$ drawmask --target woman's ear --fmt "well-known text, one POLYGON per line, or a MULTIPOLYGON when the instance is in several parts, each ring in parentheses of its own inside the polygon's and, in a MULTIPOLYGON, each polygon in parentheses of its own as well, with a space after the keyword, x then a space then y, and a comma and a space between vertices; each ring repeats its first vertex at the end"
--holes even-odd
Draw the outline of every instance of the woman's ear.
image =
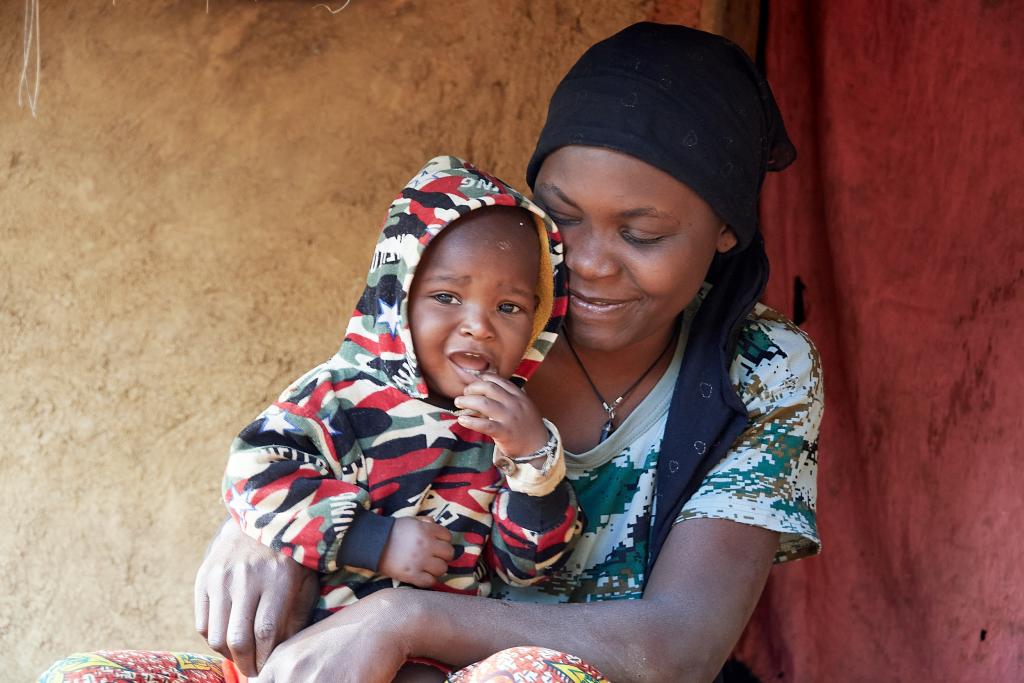
POLYGON ((737 238, 733 230, 727 224, 723 224, 717 239, 716 248, 717 252, 721 253, 725 253, 731 250, 738 242, 737 238))

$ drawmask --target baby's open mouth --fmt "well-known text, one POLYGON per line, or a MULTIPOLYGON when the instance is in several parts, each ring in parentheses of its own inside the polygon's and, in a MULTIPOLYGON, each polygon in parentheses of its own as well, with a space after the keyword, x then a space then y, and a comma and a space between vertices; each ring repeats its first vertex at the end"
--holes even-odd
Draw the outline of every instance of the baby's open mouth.
POLYGON ((491 369, 491 363, 488 358, 480 354, 464 351, 460 351, 449 354, 449 360, 460 369, 472 375, 478 375, 491 369))

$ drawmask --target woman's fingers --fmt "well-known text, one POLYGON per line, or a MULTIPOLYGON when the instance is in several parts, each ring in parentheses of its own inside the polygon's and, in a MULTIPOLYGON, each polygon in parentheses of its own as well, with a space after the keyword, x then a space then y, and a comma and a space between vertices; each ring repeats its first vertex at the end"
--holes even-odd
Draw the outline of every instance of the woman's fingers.
POLYGON ((218 552, 222 545, 227 543, 236 527, 228 519, 217 532, 197 573, 194 587, 195 617, 196 630, 207 642, 211 649, 225 657, 230 657, 230 652, 227 646, 227 633, 232 611, 232 597, 229 590, 229 579, 231 571, 231 563, 223 561, 218 552))
POLYGON ((264 665, 275 648, 308 624, 311 605, 319 592, 319 584, 315 573, 302 567, 295 562, 281 567, 284 574, 297 574, 271 583, 261 595, 254 594, 258 604, 249 622, 247 631, 242 625, 248 610, 232 609, 233 620, 237 611, 240 630, 248 635, 248 642, 240 640, 233 645, 231 635, 234 631, 234 621, 229 629, 228 641, 230 650, 237 653, 233 660, 241 672, 251 678, 263 670, 264 665))
POLYGON ((265 587, 260 595, 251 630, 254 646, 254 663, 256 672, 262 671, 264 665, 276 647, 307 626, 309 622, 312 608, 319 594, 319 581, 316 572, 306 568, 290 559, 281 557, 283 561, 270 576, 264 578, 263 583, 265 587))
MULTIPOLYGON (((290 638, 309 624, 313 607, 320 594, 320 583, 316 572, 296 563, 289 559, 287 565, 294 576, 288 576, 286 585, 281 585, 279 576, 278 582, 270 593, 274 596, 281 596, 285 607, 279 611, 274 611, 270 618, 276 619, 277 624, 283 623, 282 628, 278 629, 274 641, 269 643, 265 657, 269 656, 269 652, 280 643, 290 638)), ((257 633, 257 644, 259 648, 259 633, 257 633)), ((256 664, 260 666, 259 653, 256 664)), ((261 622, 257 621, 257 629, 261 622)))
POLYGON ((197 572, 194 587, 194 609, 195 627, 200 636, 210 644, 211 648, 221 654, 219 647, 223 647, 227 625, 230 615, 230 602, 224 603, 223 598, 225 581, 220 567, 209 563, 209 558, 205 558, 197 572), (215 641, 218 646, 214 647, 215 641))
POLYGON ((205 641, 208 633, 209 611, 209 598, 206 591, 205 578, 200 570, 194 585, 194 608, 195 628, 198 633, 205 641))
POLYGON ((225 586, 221 591, 215 590, 209 594, 209 616, 207 626, 206 640, 210 648, 226 658, 231 658, 231 654, 227 646, 226 637, 231 610, 231 601, 225 586))
MULTIPOLYGON (((254 662, 256 672, 261 671, 266 661, 279 641, 284 640, 288 636, 283 634, 281 626, 286 617, 286 595, 280 591, 266 592, 261 598, 255 614, 252 630, 255 643, 254 662)), ((247 673, 250 677, 255 674, 247 673)))
POLYGON ((237 573, 233 578, 231 586, 232 604, 226 635, 226 646, 230 653, 229 657, 240 671, 247 676, 255 676, 257 672, 255 660, 254 625, 260 594, 244 590, 248 577, 237 573))

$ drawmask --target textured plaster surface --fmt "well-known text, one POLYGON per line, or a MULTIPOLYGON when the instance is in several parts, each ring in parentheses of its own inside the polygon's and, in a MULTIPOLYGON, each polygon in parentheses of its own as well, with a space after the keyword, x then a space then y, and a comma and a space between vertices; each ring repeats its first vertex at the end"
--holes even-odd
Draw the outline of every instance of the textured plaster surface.
POLYGON ((37 119, 16 105, 22 43, 22 1, 0 0, 0 479, 6 499, 7 546, 0 559, 0 681, 28 681, 61 654, 103 647, 207 650, 192 627, 192 581, 207 541, 224 517, 218 483, 231 437, 295 376, 333 353, 357 295, 384 210, 394 194, 423 161, 439 152, 462 155, 518 185, 556 79, 590 43, 649 14, 653 3, 637 0, 514 2, 355 0, 335 16, 306 2, 211 2, 208 15, 202 2, 41 2, 42 77, 37 119))

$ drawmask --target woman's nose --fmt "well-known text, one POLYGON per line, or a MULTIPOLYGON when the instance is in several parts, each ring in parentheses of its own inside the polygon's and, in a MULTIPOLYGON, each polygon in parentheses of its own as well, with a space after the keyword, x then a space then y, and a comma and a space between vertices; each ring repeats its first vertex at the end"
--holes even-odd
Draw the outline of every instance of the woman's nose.
POLYGON ((578 277, 588 280, 596 280, 614 275, 618 267, 613 246, 607 236, 600 234, 598 230, 584 229, 580 226, 563 232, 563 239, 565 247, 565 260, 566 266, 570 272, 578 277))

